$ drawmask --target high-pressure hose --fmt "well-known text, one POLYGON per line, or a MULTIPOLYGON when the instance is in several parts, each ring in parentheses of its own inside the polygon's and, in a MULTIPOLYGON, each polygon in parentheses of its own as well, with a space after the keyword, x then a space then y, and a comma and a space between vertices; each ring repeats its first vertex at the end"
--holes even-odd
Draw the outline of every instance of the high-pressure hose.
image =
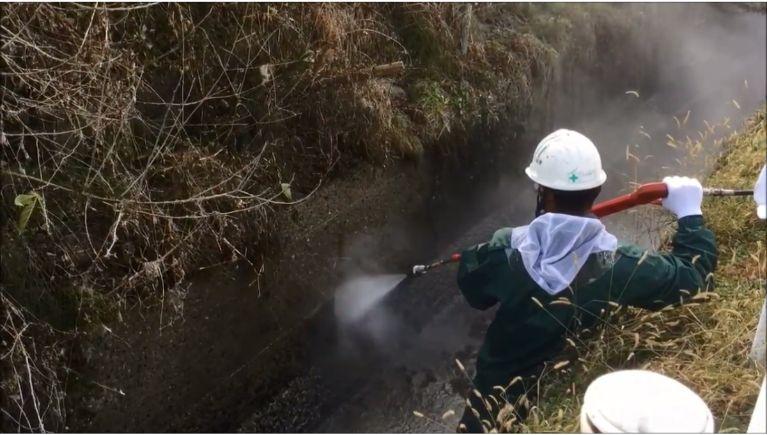
MULTIPOLYGON (((666 184, 662 182, 656 182, 640 185, 634 192, 601 202, 595 205, 591 210, 594 215, 600 218, 640 205, 652 203, 664 199, 668 194, 668 190, 666 184)), ((741 190, 717 188, 703 188, 703 194, 707 196, 744 196, 753 194, 753 190, 741 190)))
MULTIPOLYGON (((634 192, 601 202, 595 205, 591 210, 594 215, 600 218, 640 205, 653 203, 661 200, 668 195, 668 190, 666 184, 662 182, 655 182, 641 185, 634 192)), ((433 268, 452 263, 459 262, 461 258, 461 253, 454 253, 448 258, 436 261, 430 264, 424 265, 414 265, 408 275, 416 277, 424 275, 433 268)), ((707 196, 744 196, 753 195, 753 190, 746 190, 715 188, 703 188, 703 194, 707 196)))

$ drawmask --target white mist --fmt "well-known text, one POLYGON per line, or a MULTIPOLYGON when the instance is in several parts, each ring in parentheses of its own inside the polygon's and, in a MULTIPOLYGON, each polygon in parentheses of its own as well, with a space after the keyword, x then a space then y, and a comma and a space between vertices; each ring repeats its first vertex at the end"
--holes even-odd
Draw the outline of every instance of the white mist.
POLYGON ((344 282, 340 288, 335 292, 334 308, 335 314, 338 319, 345 323, 353 322, 359 319, 367 312, 387 294, 395 288, 407 275, 401 274, 386 274, 372 276, 364 275, 351 278, 344 282))

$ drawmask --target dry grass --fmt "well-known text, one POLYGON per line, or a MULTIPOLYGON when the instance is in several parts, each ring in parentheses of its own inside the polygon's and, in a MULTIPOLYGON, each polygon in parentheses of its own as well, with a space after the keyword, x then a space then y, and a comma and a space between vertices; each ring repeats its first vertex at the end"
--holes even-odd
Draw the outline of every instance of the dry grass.
MULTIPOLYGON (((64 380, 59 378, 60 374, 58 367, 65 364, 64 355, 58 352, 60 343, 52 343, 48 341, 54 334, 50 325, 33 319, 20 307, 0 293, 0 332, 3 336, 0 357, 2 378, 0 388, 4 393, 0 398, 0 412, 3 423, 2 427, 3 431, 27 432, 42 432, 64 429, 58 424, 64 420, 65 410, 64 380)), ((68 336, 60 333, 57 340, 66 340, 68 336)))
POLYGON ((484 40, 473 41, 463 56, 454 35, 473 30, 462 27, 464 11, 456 5, 351 6, 347 5, 140 5, 4 5, 2 58, 5 64, 2 129, 3 233, 8 245, 17 246, 18 267, 37 270, 4 274, 80 280, 85 287, 108 287, 116 296, 155 294, 159 278, 176 284, 195 266, 230 258, 249 259, 245 252, 274 231, 274 210, 308 199, 328 175, 354 165, 360 158, 383 161, 417 156, 449 135, 452 143, 460 143, 474 125, 485 126, 530 107, 532 86, 546 76, 534 77, 545 61, 543 44, 531 36, 510 35, 497 41, 507 57, 485 56, 484 40), (37 194, 40 200, 21 236, 14 228, 22 214, 12 203, 19 194, 37 194), (374 69, 403 62, 404 68, 374 69))
MULTIPOLYGON (((659 372, 679 380, 697 392, 710 407, 717 418, 717 432, 741 432, 745 430, 757 395, 762 374, 748 356, 760 310, 764 301, 765 265, 767 254, 765 250, 765 224, 756 218, 752 198, 738 199, 710 199, 704 202, 704 216, 716 236, 720 255, 716 278, 716 294, 702 294, 699 301, 682 307, 654 313, 630 309, 622 309, 608 319, 608 326, 594 333, 576 350, 578 362, 561 370, 549 370, 540 381, 540 393, 532 402, 532 411, 522 430, 534 432, 577 432, 580 403, 587 386, 597 376, 618 369, 641 368, 659 372)), ((726 154, 719 162, 713 174, 707 178, 706 185, 739 188, 751 188, 767 152, 765 141, 765 115, 763 111, 754 116, 747 131, 725 143, 726 154)), ((501 424, 502 429, 517 430, 506 421, 501 424)))

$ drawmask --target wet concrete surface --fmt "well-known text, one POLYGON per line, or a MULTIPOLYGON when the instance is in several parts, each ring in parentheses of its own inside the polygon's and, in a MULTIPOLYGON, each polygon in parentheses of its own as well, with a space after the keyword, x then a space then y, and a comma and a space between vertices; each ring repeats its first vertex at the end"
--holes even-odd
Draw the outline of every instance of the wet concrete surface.
MULTIPOLYGON (((455 282, 456 265, 448 265, 416 278, 407 278, 360 318, 349 323, 336 317, 333 301, 329 303, 307 324, 306 345, 309 349, 307 368, 267 405, 260 407, 239 429, 248 432, 276 431, 329 432, 441 432, 454 430, 463 408, 463 396, 470 383, 454 362, 458 358, 471 372, 475 355, 494 310, 482 312, 473 309, 464 302, 455 282), (456 413, 443 421, 440 416, 451 408, 456 413), (413 410, 433 417, 429 419, 415 417, 413 410)), ((509 207, 514 213, 501 211, 491 214, 441 250, 441 254, 446 255, 491 237, 494 231, 500 227, 524 223, 533 214, 534 191, 528 188, 520 207, 509 207)))
MULTIPOLYGON (((458 290, 455 279, 456 266, 446 266, 409 282, 399 288, 357 325, 345 327, 341 333, 354 327, 354 332, 367 335, 375 345, 377 357, 361 377, 365 385, 315 428, 322 432, 360 432, 372 430, 386 432, 441 432, 454 430, 463 408, 463 397, 470 382, 456 365, 455 360, 460 360, 465 367, 472 368, 487 325, 492 318, 493 310, 482 312, 473 309, 466 304, 458 290), (452 408, 454 416, 442 420, 441 415, 452 408), (421 412, 432 419, 415 417, 413 411, 421 412)), ((461 237, 446 250, 446 254, 480 241, 488 240, 494 231, 506 223, 522 220, 510 220, 503 214, 497 214, 484 220, 461 237)), ((520 217, 531 212, 523 207, 516 210, 520 217)))

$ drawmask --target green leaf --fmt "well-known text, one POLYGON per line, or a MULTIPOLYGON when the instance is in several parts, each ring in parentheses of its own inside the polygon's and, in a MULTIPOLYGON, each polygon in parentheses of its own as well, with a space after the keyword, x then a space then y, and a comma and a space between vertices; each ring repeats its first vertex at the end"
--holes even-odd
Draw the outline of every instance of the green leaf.
POLYGON ((33 201, 23 207, 20 213, 19 220, 17 224, 17 227, 19 234, 23 233, 34 210, 37 202, 33 201))
POLYGON ((16 206, 23 207, 28 205, 35 201, 37 198, 37 194, 33 192, 34 193, 28 194, 20 194, 15 197, 14 203, 16 206))
POLYGON ((24 232, 31 217, 38 203, 42 203, 42 198, 37 192, 32 192, 30 193, 17 195, 14 200, 14 204, 17 206, 22 207, 17 225, 17 229, 20 234, 24 232))
POLYGON ((282 194, 290 201, 292 201, 292 194, 291 190, 290 185, 289 183, 281 183, 282 194))

